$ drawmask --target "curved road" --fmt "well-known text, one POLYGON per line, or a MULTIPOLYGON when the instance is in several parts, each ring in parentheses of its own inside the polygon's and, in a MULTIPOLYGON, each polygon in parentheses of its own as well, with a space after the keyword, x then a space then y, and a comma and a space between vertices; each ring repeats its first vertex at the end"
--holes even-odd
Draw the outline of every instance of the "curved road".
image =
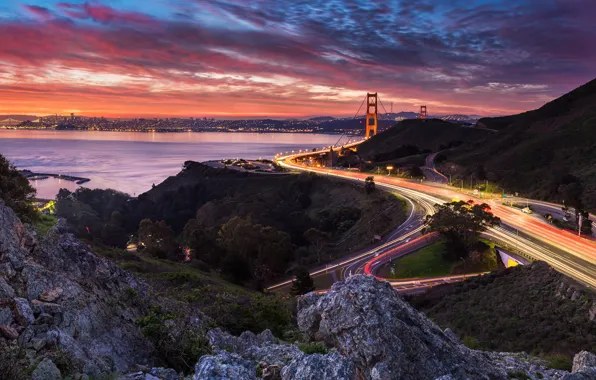
MULTIPOLYGON (((463 194, 450 187, 435 184, 415 182, 387 176, 375 176, 375 182, 378 187, 398 192, 404 197, 422 201, 430 205, 456 199, 471 199, 476 202, 486 202, 491 206, 493 213, 502 219, 502 227, 491 229, 487 232, 501 242, 505 242, 508 246, 524 252, 535 259, 545 261, 561 272, 591 287, 596 287, 596 242, 578 237, 572 233, 561 230, 538 218, 524 214, 519 210, 503 205, 498 201, 481 199, 475 196, 463 194)), ((298 164, 294 161, 297 157, 306 156, 311 152, 300 155, 295 155, 275 158, 279 164, 290 169, 315 172, 325 175, 330 175, 355 181, 363 181, 370 174, 317 167, 309 167, 298 164)), ((371 259, 377 252, 372 250, 364 253, 359 257, 337 263, 335 269, 342 267, 344 275, 360 267, 356 262, 362 263, 371 259)), ((406 239, 405 235, 412 236, 416 234, 408 232, 403 236, 390 243, 386 243, 383 249, 389 249, 406 239)), ((279 284, 271 288, 276 289, 279 284)))

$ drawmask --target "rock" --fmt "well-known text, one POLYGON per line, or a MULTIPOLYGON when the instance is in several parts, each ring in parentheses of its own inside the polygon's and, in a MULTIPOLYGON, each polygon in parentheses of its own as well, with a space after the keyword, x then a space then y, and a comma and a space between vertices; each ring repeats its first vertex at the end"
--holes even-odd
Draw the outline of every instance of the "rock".
POLYGON ((0 307, 0 325, 9 325, 13 322, 13 318, 11 309, 7 307, 0 307))
POLYGON ((53 302, 57 300, 61 296, 63 292, 62 288, 57 287, 43 292, 39 297, 41 301, 48 302, 53 302))
POLYGON ((281 369, 279 365, 268 365, 265 363, 261 363, 260 366, 262 369, 262 374, 261 378, 264 380, 282 380, 281 375, 281 369))
POLYGON ((52 325, 54 321, 54 318, 49 314, 45 313, 41 313, 36 319, 33 324, 36 325, 52 325))
POLYGON ((351 360, 342 356, 337 353, 333 353, 324 355, 320 354, 302 355, 293 360, 290 364, 282 369, 281 376, 284 380, 296 379, 307 380, 332 379, 343 380, 351 380, 355 378, 355 367, 351 360))
POLYGON ((371 276, 353 276, 342 282, 335 283, 329 292, 323 295, 306 295, 299 299, 297 320, 299 328, 307 334, 311 339, 323 341, 329 346, 336 348, 340 354, 352 360, 356 365, 368 378, 407 379, 433 379, 446 375, 451 375, 458 379, 507 379, 506 372, 487 360, 483 355, 447 338, 441 329, 403 300, 388 283, 378 281, 371 276))
POLYGON ((31 303, 33 308, 33 312, 36 314, 46 313, 49 314, 55 314, 62 313, 62 308, 59 304, 39 301, 40 300, 33 300, 31 303))
POLYGON ((455 343, 461 343, 458 336, 449 328, 446 328, 444 331, 445 336, 452 340, 455 343))
POLYGON ((23 326, 26 326, 32 323, 35 319, 33 311, 30 306, 28 300, 21 298, 14 298, 15 313, 14 317, 17 322, 23 326))
POLYGON ((272 335, 271 331, 266 330, 257 335, 249 331, 242 333, 238 338, 217 328, 209 331, 208 336, 212 348, 215 352, 226 351, 237 353, 246 359, 254 361, 255 366, 261 362, 270 365, 277 365, 281 367, 286 365, 294 358, 302 354, 300 350, 297 346, 281 342, 272 335))
POLYGON ((51 360, 46 358, 39 363, 33 372, 31 376, 31 380, 60 380, 62 379, 60 371, 56 366, 51 360))
POLYGON ((0 325, 0 335, 9 340, 14 340, 18 338, 19 336, 19 332, 18 334, 17 330, 10 326, 4 325, 0 325))
POLYGON ((200 358, 199 362, 195 365, 195 373, 191 380, 216 380, 216 379, 252 380, 256 379, 256 367, 254 363, 234 353, 229 353, 225 351, 221 351, 216 355, 206 355, 200 358))
POLYGON ((145 369, 131 373, 125 375, 118 378, 118 380, 180 380, 182 377, 176 373, 176 371, 172 369, 160 368, 145 368, 145 369))
MULTIPOLYGON (((9 285, 3 277, 0 277, 0 299, 3 298, 11 298, 15 297, 15 293, 13 288, 9 285)), ((2 273, 1 270, 0 273, 2 273)))
POLYGON ((588 313, 589 313, 589 319, 590 321, 594 321, 596 318, 596 301, 594 301, 591 306, 588 313))
POLYGON ((596 367, 596 355, 586 351, 582 351, 575 355, 573 361, 572 372, 574 373, 579 371, 586 367, 596 367))

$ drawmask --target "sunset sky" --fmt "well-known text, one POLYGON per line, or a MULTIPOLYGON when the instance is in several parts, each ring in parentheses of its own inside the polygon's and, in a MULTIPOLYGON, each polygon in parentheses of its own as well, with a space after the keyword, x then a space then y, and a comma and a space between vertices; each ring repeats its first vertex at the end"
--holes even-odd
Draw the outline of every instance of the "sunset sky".
POLYGON ((392 101, 394 111, 414 111, 423 103, 431 114, 462 113, 488 115, 509 114, 534 108, 596 77, 596 6, 593 0, 396 0, 382 1, 292 0, 104 0, 98 1, 0 0, 0 114, 79 114, 93 116, 123 117, 140 116, 286 117, 322 115, 353 116, 367 91, 378 92, 388 112, 392 101))

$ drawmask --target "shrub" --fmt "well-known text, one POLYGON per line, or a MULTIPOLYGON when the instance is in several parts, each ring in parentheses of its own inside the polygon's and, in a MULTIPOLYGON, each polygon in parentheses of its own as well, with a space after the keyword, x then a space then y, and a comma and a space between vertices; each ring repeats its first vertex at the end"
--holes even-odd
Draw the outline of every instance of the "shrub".
POLYGON ((155 347, 158 355, 164 364, 177 370, 187 372, 193 370, 193 365, 198 361, 201 356, 211 353, 209 343, 204 331, 196 326, 180 326, 180 320, 172 321, 177 318, 174 314, 167 313, 159 307, 152 307, 144 317, 137 319, 136 323, 141 329, 144 335, 151 340, 155 347), (174 329, 178 329, 179 333, 175 333, 174 329), (171 321, 174 323, 167 323, 171 321))
POLYGON ((527 375, 527 373, 523 371, 519 370, 515 371, 510 371, 509 370, 508 375, 511 379, 526 380, 531 380, 531 377, 527 375))
POLYGON ((298 346, 300 350, 306 354, 327 354, 328 352, 327 348, 326 347, 323 343, 319 342, 310 342, 308 343, 299 343, 298 346))
POLYGON ((555 354, 544 357, 548 364, 548 367, 555 369, 570 371, 572 367, 572 359, 565 355, 559 354, 555 354))
POLYGON ((477 339, 471 336, 467 335, 462 339, 462 343, 467 347, 471 349, 479 349, 481 345, 480 344, 477 339))

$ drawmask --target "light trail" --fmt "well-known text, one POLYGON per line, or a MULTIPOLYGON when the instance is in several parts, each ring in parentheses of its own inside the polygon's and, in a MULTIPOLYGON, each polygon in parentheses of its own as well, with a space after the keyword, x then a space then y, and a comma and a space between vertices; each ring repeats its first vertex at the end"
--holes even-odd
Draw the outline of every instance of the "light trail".
MULTIPOLYGON (((529 216, 493 201, 481 199, 458 192, 448 188, 433 186, 391 177, 376 175, 375 182, 378 187, 396 191, 407 197, 440 204, 453 199, 472 200, 476 202, 485 202, 490 205, 493 213, 501 219, 503 226, 515 229, 545 243, 562 252, 557 252, 534 243, 527 239, 501 228, 490 229, 488 233, 523 250, 535 259, 544 261, 563 273, 592 287, 596 288, 596 242, 579 237, 569 232, 561 230, 545 222, 529 216)), ((291 158, 311 156, 312 152, 299 155, 293 155, 277 157, 278 164, 289 169, 312 172, 351 180, 362 181, 371 174, 367 173, 351 172, 325 168, 318 168, 302 166, 292 162, 287 162, 291 158)), ((336 268, 371 254, 373 250, 345 263, 336 264, 336 268)), ((345 147, 355 146, 361 142, 357 142, 345 147)))

